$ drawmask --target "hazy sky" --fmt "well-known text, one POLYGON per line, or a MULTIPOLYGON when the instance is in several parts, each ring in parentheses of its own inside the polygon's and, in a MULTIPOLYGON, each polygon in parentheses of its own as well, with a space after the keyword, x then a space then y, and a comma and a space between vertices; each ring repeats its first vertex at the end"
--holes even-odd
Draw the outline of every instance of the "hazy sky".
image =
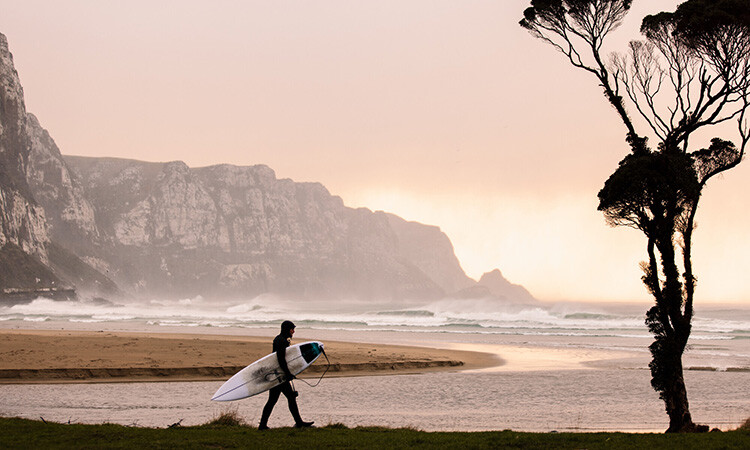
MULTIPOLYGON (((123 157, 152 161, 182 160, 194 167, 227 162, 239 165, 268 164, 280 178, 321 182, 348 205, 390 211, 410 220, 437 225, 450 237, 463 268, 472 278, 498 267, 510 281, 524 285, 538 298, 552 300, 646 300, 637 263, 645 258, 645 241, 637 230, 608 228, 597 208, 597 192, 627 151, 622 126, 592 77, 571 67, 550 47, 534 39, 517 25, 529 0, 472 0, 204 1, 0 0, 0 31, 7 36, 25 92, 27 109, 47 128, 64 154, 123 157)), ((694 263, 699 280, 698 301, 750 301, 750 241, 747 230, 750 162, 709 185, 698 216, 699 227, 695 234, 694 263)), ((642 15, 676 7, 674 0, 637 0, 627 22, 614 36, 613 51, 636 37, 642 15)))

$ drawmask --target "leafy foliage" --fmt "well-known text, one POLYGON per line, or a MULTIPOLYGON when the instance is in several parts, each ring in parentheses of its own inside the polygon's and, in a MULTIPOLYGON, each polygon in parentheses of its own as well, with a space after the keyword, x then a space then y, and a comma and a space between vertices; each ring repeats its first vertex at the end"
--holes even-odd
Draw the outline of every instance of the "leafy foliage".
POLYGON ((692 158, 682 153, 649 152, 641 154, 629 154, 621 161, 617 170, 611 175, 598 195, 600 200, 598 209, 603 212, 608 223, 613 226, 621 225, 634 227, 641 230, 647 235, 654 232, 660 218, 677 216, 685 210, 688 204, 696 198, 700 189, 692 158))
POLYGON ((717 138, 713 138, 708 149, 703 149, 693 152, 694 164, 696 172, 701 182, 708 179, 714 174, 724 170, 731 165, 738 164, 741 160, 742 155, 733 142, 717 138))

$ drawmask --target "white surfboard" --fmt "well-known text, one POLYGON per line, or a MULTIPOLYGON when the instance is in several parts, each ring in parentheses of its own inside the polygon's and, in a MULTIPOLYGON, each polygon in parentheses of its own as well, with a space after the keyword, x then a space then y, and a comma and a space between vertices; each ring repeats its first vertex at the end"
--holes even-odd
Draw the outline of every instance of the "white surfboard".
MULTIPOLYGON (((234 375, 221 386, 211 398, 215 401, 229 401, 241 399, 256 395, 272 388, 284 382, 284 375, 279 365, 277 356, 274 352, 252 363, 234 375)), ((323 342, 311 341, 293 345, 287 348, 285 353, 288 369, 295 376, 303 371, 317 359, 323 351, 323 342)))

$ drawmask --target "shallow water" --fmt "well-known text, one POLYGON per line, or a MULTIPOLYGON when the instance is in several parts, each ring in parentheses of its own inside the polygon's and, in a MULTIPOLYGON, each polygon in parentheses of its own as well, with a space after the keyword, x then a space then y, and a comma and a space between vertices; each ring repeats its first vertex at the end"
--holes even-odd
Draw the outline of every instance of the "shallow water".
MULTIPOLYGON (((502 346, 526 349, 545 349, 542 360, 551 354, 548 350, 574 350, 566 355, 574 360, 557 360, 553 368, 574 368, 579 360, 613 359, 603 353, 615 351, 627 353, 620 362, 623 368, 646 368, 649 357, 647 348, 653 339, 644 325, 644 316, 649 304, 598 304, 568 303, 516 305, 486 300, 440 300, 416 309, 383 310, 374 305, 367 309, 362 304, 358 310, 328 306, 301 310, 298 303, 259 298, 231 303, 199 298, 174 301, 129 302, 124 304, 86 301, 57 301, 38 299, 28 304, 0 306, 0 328, 33 328, 137 331, 151 333, 177 332, 274 336, 282 320, 291 319, 297 324, 298 337, 313 340, 333 339, 347 341, 412 344, 455 348, 456 344, 502 346)), ((717 370, 750 369, 750 307, 742 303, 729 306, 714 305, 697 310, 690 339, 690 347, 685 355, 685 367, 709 367, 717 370)), ((527 358, 526 365, 540 366, 537 362, 527 358)), ((507 370, 519 370, 525 367, 509 365, 507 370)))
MULTIPOLYGON (((497 311, 456 312, 437 302, 427 310, 314 313, 254 304, 240 311, 237 305, 224 309, 194 301, 142 306, 93 306, 76 303, 39 301, 16 307, 0 307, 0 327, 192 333, 268 336, 270 340, 276 334, 280 317, 292 319, 298 324, 297 340, 342 341, 410 345, 483 351, 497 354, 507 362, 503 366, 474 372, 325 379, 316 389, 297 381, 303 416, 319 424, 340 423, 350 426, 368 425, 439 430, 599 431, 663 431, 669 425, 662 402, 650 386, 648 345, 653 341, 643 325, 644 306, 553 305, 511 309, 501 305, 497 311)), ((86 423, 112 422, 128 425, 164 427, 182 420, 183 425, 203 424, 228 408, 234 409, 251 424, 256 425, 267 396, 263 395, 227 404, 209 401, 221 382, 164 382, 152 383, 21 385, 0 385, 0 415, 86 423)), ((735 428, 750 416, 750 308, 702 309, 683 360, 686 368, 709 368, 713 371, 686 370, 685 374, 693 419, 723 429, 735 428)), ((282 398, 269 421, 272 428, 294 424, 282 398)))
MULTIPOLYGON (((340 422, 350 427, 363 426, 412 427, 428 431, 467 431, 511 429, 521 431, 663 431, 668 426, 662 403, 649 385, 649 372, 645 370, 590 369, 559 371, 451 373, 325 379, 315 389, 296 380, 302 417, 322 425, 340 422)), ((210 397, 222 382, 162 382, 154 383, 16 385, 0 385, 0 416, 16 416, 60 422, 89 423, 111 422, 127 425, 163 427, 179 421, 184 425, 203 424, 225 410, 236 410, 249 424, 256 425, 266 398, 265 394, 236 402, 222 403, 211 402, 210 397)), ((727 372, 691 372, 686 374, 693 416, 699 422, 723 429, 735 428, 750 416, 750 374, 727 372)), ((270 421, 271 427, 292 426, 293 422, 283 398, 277 404, 270 421)))

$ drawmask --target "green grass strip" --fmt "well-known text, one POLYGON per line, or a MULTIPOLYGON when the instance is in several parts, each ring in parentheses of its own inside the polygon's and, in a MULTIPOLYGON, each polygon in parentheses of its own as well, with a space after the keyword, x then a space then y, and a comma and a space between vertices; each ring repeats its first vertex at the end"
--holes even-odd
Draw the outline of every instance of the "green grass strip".
POLYGON ((744 429, 736 431, 678 435, 615 433, 527 433, 508 431, 486 432, 427 432, 410 429, 395 429, 372 427, 359 427, 351 429, 340 424, 308 429, 281 428, 260 432, 256 428, 242 425, 222 425, 210 424, 189 427, 155 428, 130 427, 112 424, 89 425, 53 423, 14 418, 0 418, 0 448, 5 449, 130 449, 134 448, 145 449, 203 449, 207 448, 306 449, 314 448, 357 449, 410 448, 482 449, 486 448, 543 449, 750 449, 750 430, 744 429))

